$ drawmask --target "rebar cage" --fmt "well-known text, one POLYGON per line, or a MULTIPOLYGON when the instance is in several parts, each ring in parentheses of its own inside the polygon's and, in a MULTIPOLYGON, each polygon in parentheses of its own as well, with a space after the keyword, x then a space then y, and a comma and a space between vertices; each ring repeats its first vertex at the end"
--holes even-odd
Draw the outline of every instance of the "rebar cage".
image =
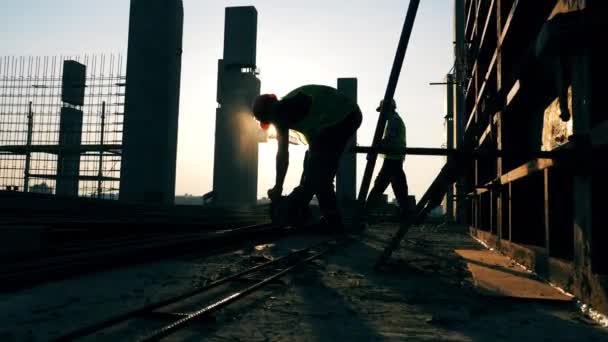
POLYGON ((57 178, 70 177, 77 183, 77 196, 116 199, 118 194, 121 159, 120 150, 122 139, 124 108, 125 66, 121 55, 85 55, 81 56, 56 56, 0 57, 0 190, 57 194, 57 178), (84 84, 71 87, 84 87, 84 100, 81 107, 62 101, 64 61, 73 61, 83 64, 86 68, 84 84), (77 144, 70 146, 77 162, 72 174, 60 174, 58 169, 67 147, 59 136, 66 133, 78 135, 77 144), (67 108, 75 109, 83 119, 76 125, 61 126, 61 114, 67 108))

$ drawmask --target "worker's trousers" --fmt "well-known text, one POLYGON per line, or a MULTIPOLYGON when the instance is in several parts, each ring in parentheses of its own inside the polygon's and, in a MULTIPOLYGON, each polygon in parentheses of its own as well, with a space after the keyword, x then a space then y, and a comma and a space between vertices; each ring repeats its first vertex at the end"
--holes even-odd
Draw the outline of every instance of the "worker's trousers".
POLYGON ((374 186, 371 191, 368 198, 368 202, 371 207, 377 204, 390 183, 401 210, 404 215, 406 215, 409 209, 408 194, 408 186, 406 176, 403 170, 403 160, 386 158, 375 181, 374 186))
POLYGON ((336 175, 341 157, 348 143, 361 124, 362 118, 361 112, 357 109, 341 122, 325 129, 310 143, 308 152, 300 185, 289 195, 290 206, 296 210, 308 205, 315 194, 318 200, 321 212, 325 218, 332 222, 340 221, 333 181, 336 175))

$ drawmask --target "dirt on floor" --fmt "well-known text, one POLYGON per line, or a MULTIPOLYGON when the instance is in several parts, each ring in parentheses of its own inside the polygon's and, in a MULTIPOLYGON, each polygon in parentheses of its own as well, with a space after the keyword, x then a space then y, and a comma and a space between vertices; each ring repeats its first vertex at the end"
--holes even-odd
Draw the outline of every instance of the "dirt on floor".
MULTIPOLYGON (((329 255, 310 264, 215 314, 214 319, 198 322, 165 339, 169 341, 518 341, 608 341, 608 331, 582 316, 568 300, 542 300, 496 296, 478 290, 464 258, 458 255, 455 250, 482 251, 483 247, 469 237, 464 227, 442 224, 429 224, 413 228, 381 273, 372 270, 375 261, 396 229, 396 225, 376 225, 329 255)), ((212 280, 272 259, 327 238, 319 235, 305 234, 286 238, 276 242, 203 259, 195 256, 108 271, 43 285, 13 293, 0 295, 0 341, 43 341, 83 325, 178 293, 212 280)), ((130 341, 134 338, 111 330, 92 336, 89 340, 130 341)), ((190 302, 184 309, 191 310, 204 303, 190 302)))

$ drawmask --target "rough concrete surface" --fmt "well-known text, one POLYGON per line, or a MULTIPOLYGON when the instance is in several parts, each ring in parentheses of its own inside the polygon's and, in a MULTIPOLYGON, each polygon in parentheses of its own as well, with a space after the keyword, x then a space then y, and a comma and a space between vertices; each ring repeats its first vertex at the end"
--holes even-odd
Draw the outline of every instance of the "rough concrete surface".
MULTIPOLYGON (((536 300, 489 296, 478 290, 464 260, 454 250, 484 250, 461 227, 445 225, 426 225, 412 229, 386 269, 379 273, 372 272, 373 263, 397 226, 377 225, 325 258, 318 260, 219 312, 210 320, 198 322, 166 339, 172 341, 503 341, 608 341, 608 331, 585 318, 567 301, 536 300)), ((299 235, 272 244, 203 259, 195 256, 102 272, 0 295, 0 341, 42 341, 80 326, 175 294, 214 279, 230 274, 324 239, 320 236, 299 235)), ((145 331, 169 322, 146 320, 123 325, 94 336, 87 340, 110 341, 130 341, 145 335, 145 331)), ((205 304, 204 299, 196 299, 171 308, 171 312, 189 312, 205 304)))

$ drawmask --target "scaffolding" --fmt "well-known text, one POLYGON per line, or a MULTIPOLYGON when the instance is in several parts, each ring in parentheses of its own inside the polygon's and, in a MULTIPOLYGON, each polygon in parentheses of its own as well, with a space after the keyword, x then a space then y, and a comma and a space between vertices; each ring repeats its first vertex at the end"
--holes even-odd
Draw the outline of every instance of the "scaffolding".
POLYGON ((0 57, 0 190, 57 194, 57 181, 64 177, 75 179, 77 186, 77 196, 116 199, 119 188, 124 107, 125 64, 121 55, 85 55, 81 56, 56 56, 0 57), (86 67, 83 85, 64 81, 64 64, 70 60, 86 67), (75 156, 76 163, 75 174, 64 174, 59 171, 63 162, 62 156, 75 156), (78 113, 76 124, 62 124, 62 116, 66 113, 78 113), (65 93, 78 92, 84 97, 79 104, 72 104, 65 93), (70 145, 63 140, 62 135, 75 137, 70 145))

